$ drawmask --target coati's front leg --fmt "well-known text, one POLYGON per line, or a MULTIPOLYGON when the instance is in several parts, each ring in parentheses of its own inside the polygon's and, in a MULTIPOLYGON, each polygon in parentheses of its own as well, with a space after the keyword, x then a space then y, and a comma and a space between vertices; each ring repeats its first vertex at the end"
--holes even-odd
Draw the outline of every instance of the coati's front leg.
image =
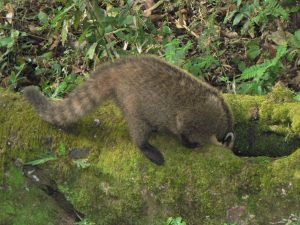
POLYGON ((129 127, 131 136, 134 143, 136 144, 146 157, 156 164, 159 165, 163 165, 164 163, 164 158, 161 152, 148 142, 149 137, 152 131, 151 127, 143 121, 141 119, 134 117, 136 118, 130 118, 129 123, 129 127))
POLYGON ((140 150, 144 153, 145 156, 153 162, 158 165, 163 165, 164 163, 164 158, 161 152, 152 145, 147 142, 149 141, 145 141, 145 142, 139 145, 140 150))

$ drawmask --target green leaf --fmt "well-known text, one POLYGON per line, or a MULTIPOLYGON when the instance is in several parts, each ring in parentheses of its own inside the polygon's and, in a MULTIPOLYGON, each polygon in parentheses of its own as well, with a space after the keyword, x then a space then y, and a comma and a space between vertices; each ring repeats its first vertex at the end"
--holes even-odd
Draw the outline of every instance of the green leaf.
POLYGON ((247 51, 247 57, 252 60, 253 60, 258 56, 259 56, 261 52, 257 41, 250 41, 247 45, 248 50, 247 51))
POLYGON ((186 52, 192 47, 192 45, 191 41, 187 41, 189 42, 184 45, 181 45, 180 41, 177 39, 173 39, 172 41, 165 45, 165 59, 173 64, 180 66, 184 63, 185 59, 186 52))
POLYGON ((295 95, 294 100, 299 101, 300 103, 300 92, 298 92, 296 96, 295 95))
POLYGON ((67 87, 67 83, 64 81, 62 82, 61 82, 57 88, 55 90, 52 96, 53 97, 59 96, 66 88, 67 87))
POLYGON ((50 60, 53 56, 53 52, 51 51, 47 52, 45 52, 45 53, 41 55, 41 57, 47 60, 50 60))
POLYGON ((226 84, 231 83, 231 82, 227 76, 225 75, 221 75, 219 78, 219 80, 226 83, 226 84))
POLYGON ((241 76, 238 80, 247 80, 251 78, 256 78, 261 79, 261 78, 267 71, 270 68, 277 65, 279 62, 280 58, 286 54, 287 48, 287 44, 278 46, 276 56, 271 60, 265 60, 265 62, 261 64, 257 65, 254 65, 244 70, 241 76))
POLYGON ((167 219, 167 221, 166 225, 171 225, 173 223, 173 219, 174 218, 170 217, 167 219))
POLYGON ((68 34, 69 20, 64 20, 62 29, 61 34, 62 40, 62 44, 64 47, 65 42, 67 39, 68 34))
POLYGON ((90 163, 88 163, 88 159, 80 159, 76 160, 73 160, 74 164, 79 168, 85 169, 86 168, 90 166, 90 163))
POLYGON ((237 8, 239 8, 242 2, 242 0, 237 0, 237 8))
POLYGON ((51 23, 51 25, 54 29, 56 27, 58 22, 62 21, 62 20, 67 13, 76 5, 74 4, 72 4, 72 5, 68 7, 63 10, 57 15, 54 17, 51 23))
POLYGON ((11 48, 14 44, 14 39, 10 37, 3 37, 5 38, 1 38, 0 41, 0 47, 4 47, 11 48))
POLYGON ((109 25, 105 27, 104 31, 105 33, 109 33, 113 31, 114 31, 114 27, 113 27, 110 25, 109 25))
POLYGON ((66 154, 66 149, 64 144, 62 142, 59 147, 59 152, 61 156, 65 156, 66 154))
POLYGON ((97 42, 96 42, 92 44, 88 50, 86 54, 86 55, 91 61, 93 59, 97 45, 97 42))
POLYGON ((78 29, 82 15, 82 12, 80 10, 76 10, 74 14, 74 20, 73 25, 76 31, 78 29))
POLYGON ((11 37, 0 37, 0 47, 12 48, 14 46, 15 42, 20 34, 21 33, 17 30, 12 30, 10 36, 11 37))
POLYGON ((86 7, 87 2, 86 1, 78 0, 73 0, 74 2, 81 12, 85 12, 84 11, 86 7))
POLYGON ((234 16, 237 11, 236 9, 234 10, 229 14, 225 16, 227 17, 225 17, 223 23, 225 24, 230 20, 231 20, 233 16, 234 16))
POLYGON ((235 17, 233 21, 233 26, 237 25, 242 19, 243 19, 244 15, 243 13, 238 13, 235 17))
POLYGON ((166 25, 165 24, 162 28, 162 32, 165 34, 172 34, 172 31, 170 27, 166 25))
POLYGON ((49 161, 57 160, 57 157, 51 154, 48 154, 39 159, 24 163, 26 164, 24 165, 31 165, 33 166, 43 164, 49 161))
POLYGON ((297 40, 300 41, 300 30, 299 28, 296 32, 295 30, 295 34, 294 34, 297 40))
POLYGON ((287 43, 283 43, 285 44, 278 46, 276 55, 274 60, 276 60, 276 64, 279 60, 279 59, 285 55, 287 51, 287 43))
POLYGON ((41 24, 44 25, 48 23, 48 15, 42 11, 41 10, 38 14, 38 18, 41 24))
POLYGON ((134 16, 128 15, 130 16, 126 16, 125 21, 124 19, 123 24, 128 25, 129 25, 133 24, 134 18, 134 16))

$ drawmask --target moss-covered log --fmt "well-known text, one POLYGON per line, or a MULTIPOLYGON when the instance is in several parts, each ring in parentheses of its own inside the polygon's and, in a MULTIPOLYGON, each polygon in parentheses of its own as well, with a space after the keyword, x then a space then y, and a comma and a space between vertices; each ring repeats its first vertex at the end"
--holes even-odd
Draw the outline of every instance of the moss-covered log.
MULTIPOLYGON (((0 221, 4 221, 8 224, 18 224, 21 215, 17 212, 22 198, 8 197, 21 195, 28 186, 23 181, 15 185, 12 177, 20 175, 12 165, 16 160, 26 162, 41 158, 48 153, 54 154, 57 158, 39 166, 44 175, 57 184, 60 192, 64 193, 76 209, 86 215, 88 219, 98 224, 161 224, 170 216, 180 215, 190 224, 221 224, 235 221, 239 224, 266 224, 280 221, 300 212, 300 148, 299 138, 300 134, 300 104, 292 101, 291 94, 280 86, 273 93, 265 97, 226 95, 227 99, 232 106, 236 122, 237 139, 235 149, 238 154, 250 156, 262 155, 258 157, 243 157, 235 155, 230 150, 215 146, 206 146, 202 149, 196 150, 186 149, 174 138, 164 134, 157 135, 151 141, 162 150, 166 159, 166 166, 158 167, 145 158, 131 142, 126 125, 121 112, 113 103, 107 102, 96 112, 84 118, 71 128, 63 130, 43 122, 21 96, 0 89, 0 174, 2 182, 0 196, 0 221), (81 158, 73 152, 85 152, 88 161, 79 161, 74 159, 81 158), (282 157, 274 159, 263 155, 282 157), (80 163, 87 168, 79 168, 80 163)), ((52 217, 53 221, 58 214, 50 213, 48 217, 43 217, 35 224, 55 224, 44 218, 52 217)), ((26 213, 37 213, 38 209, 27 207, 26 213)), ((33 224, 27 221, 28 217, 23 218, 26 224, 33 224)), ((28 198, 27 201, 36 201, 36 198, 28 198)), ((47 198, 43 203, 48 204, 47 198)), ((50 205, 47 210, 51 213, 50 205)))

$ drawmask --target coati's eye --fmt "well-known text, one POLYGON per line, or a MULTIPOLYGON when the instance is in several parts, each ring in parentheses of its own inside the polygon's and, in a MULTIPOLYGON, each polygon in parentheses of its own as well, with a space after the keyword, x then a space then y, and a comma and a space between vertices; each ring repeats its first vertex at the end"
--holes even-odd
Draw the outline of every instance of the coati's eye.
POLYGON ((222 141, 222 144, 228 146, 232 143, 233 143, 234 139, 234 135, 233 132, 228 132, 230 133, 227 133, 225 137, 222 141))

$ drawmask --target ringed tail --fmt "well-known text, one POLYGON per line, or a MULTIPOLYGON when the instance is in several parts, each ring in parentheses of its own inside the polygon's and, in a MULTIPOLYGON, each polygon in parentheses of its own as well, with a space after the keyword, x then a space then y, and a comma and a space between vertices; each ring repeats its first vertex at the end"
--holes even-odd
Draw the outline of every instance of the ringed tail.
POLYGON ((109 80, 105 74, 96 74, 90 78, 76 88, 71 92, 69 96, 61 101, 55 101, 51 100, 43 95, 36 87, 32 86, 26 87, 24 90, 24 95, 26 99, 30 102, 41 117, 46 121, 52 124, 60 126, 65 126, 71 124, 75 122, 82 116, 88 113, 101 104, 101 102, 111 95, 111 86, 109 80))

